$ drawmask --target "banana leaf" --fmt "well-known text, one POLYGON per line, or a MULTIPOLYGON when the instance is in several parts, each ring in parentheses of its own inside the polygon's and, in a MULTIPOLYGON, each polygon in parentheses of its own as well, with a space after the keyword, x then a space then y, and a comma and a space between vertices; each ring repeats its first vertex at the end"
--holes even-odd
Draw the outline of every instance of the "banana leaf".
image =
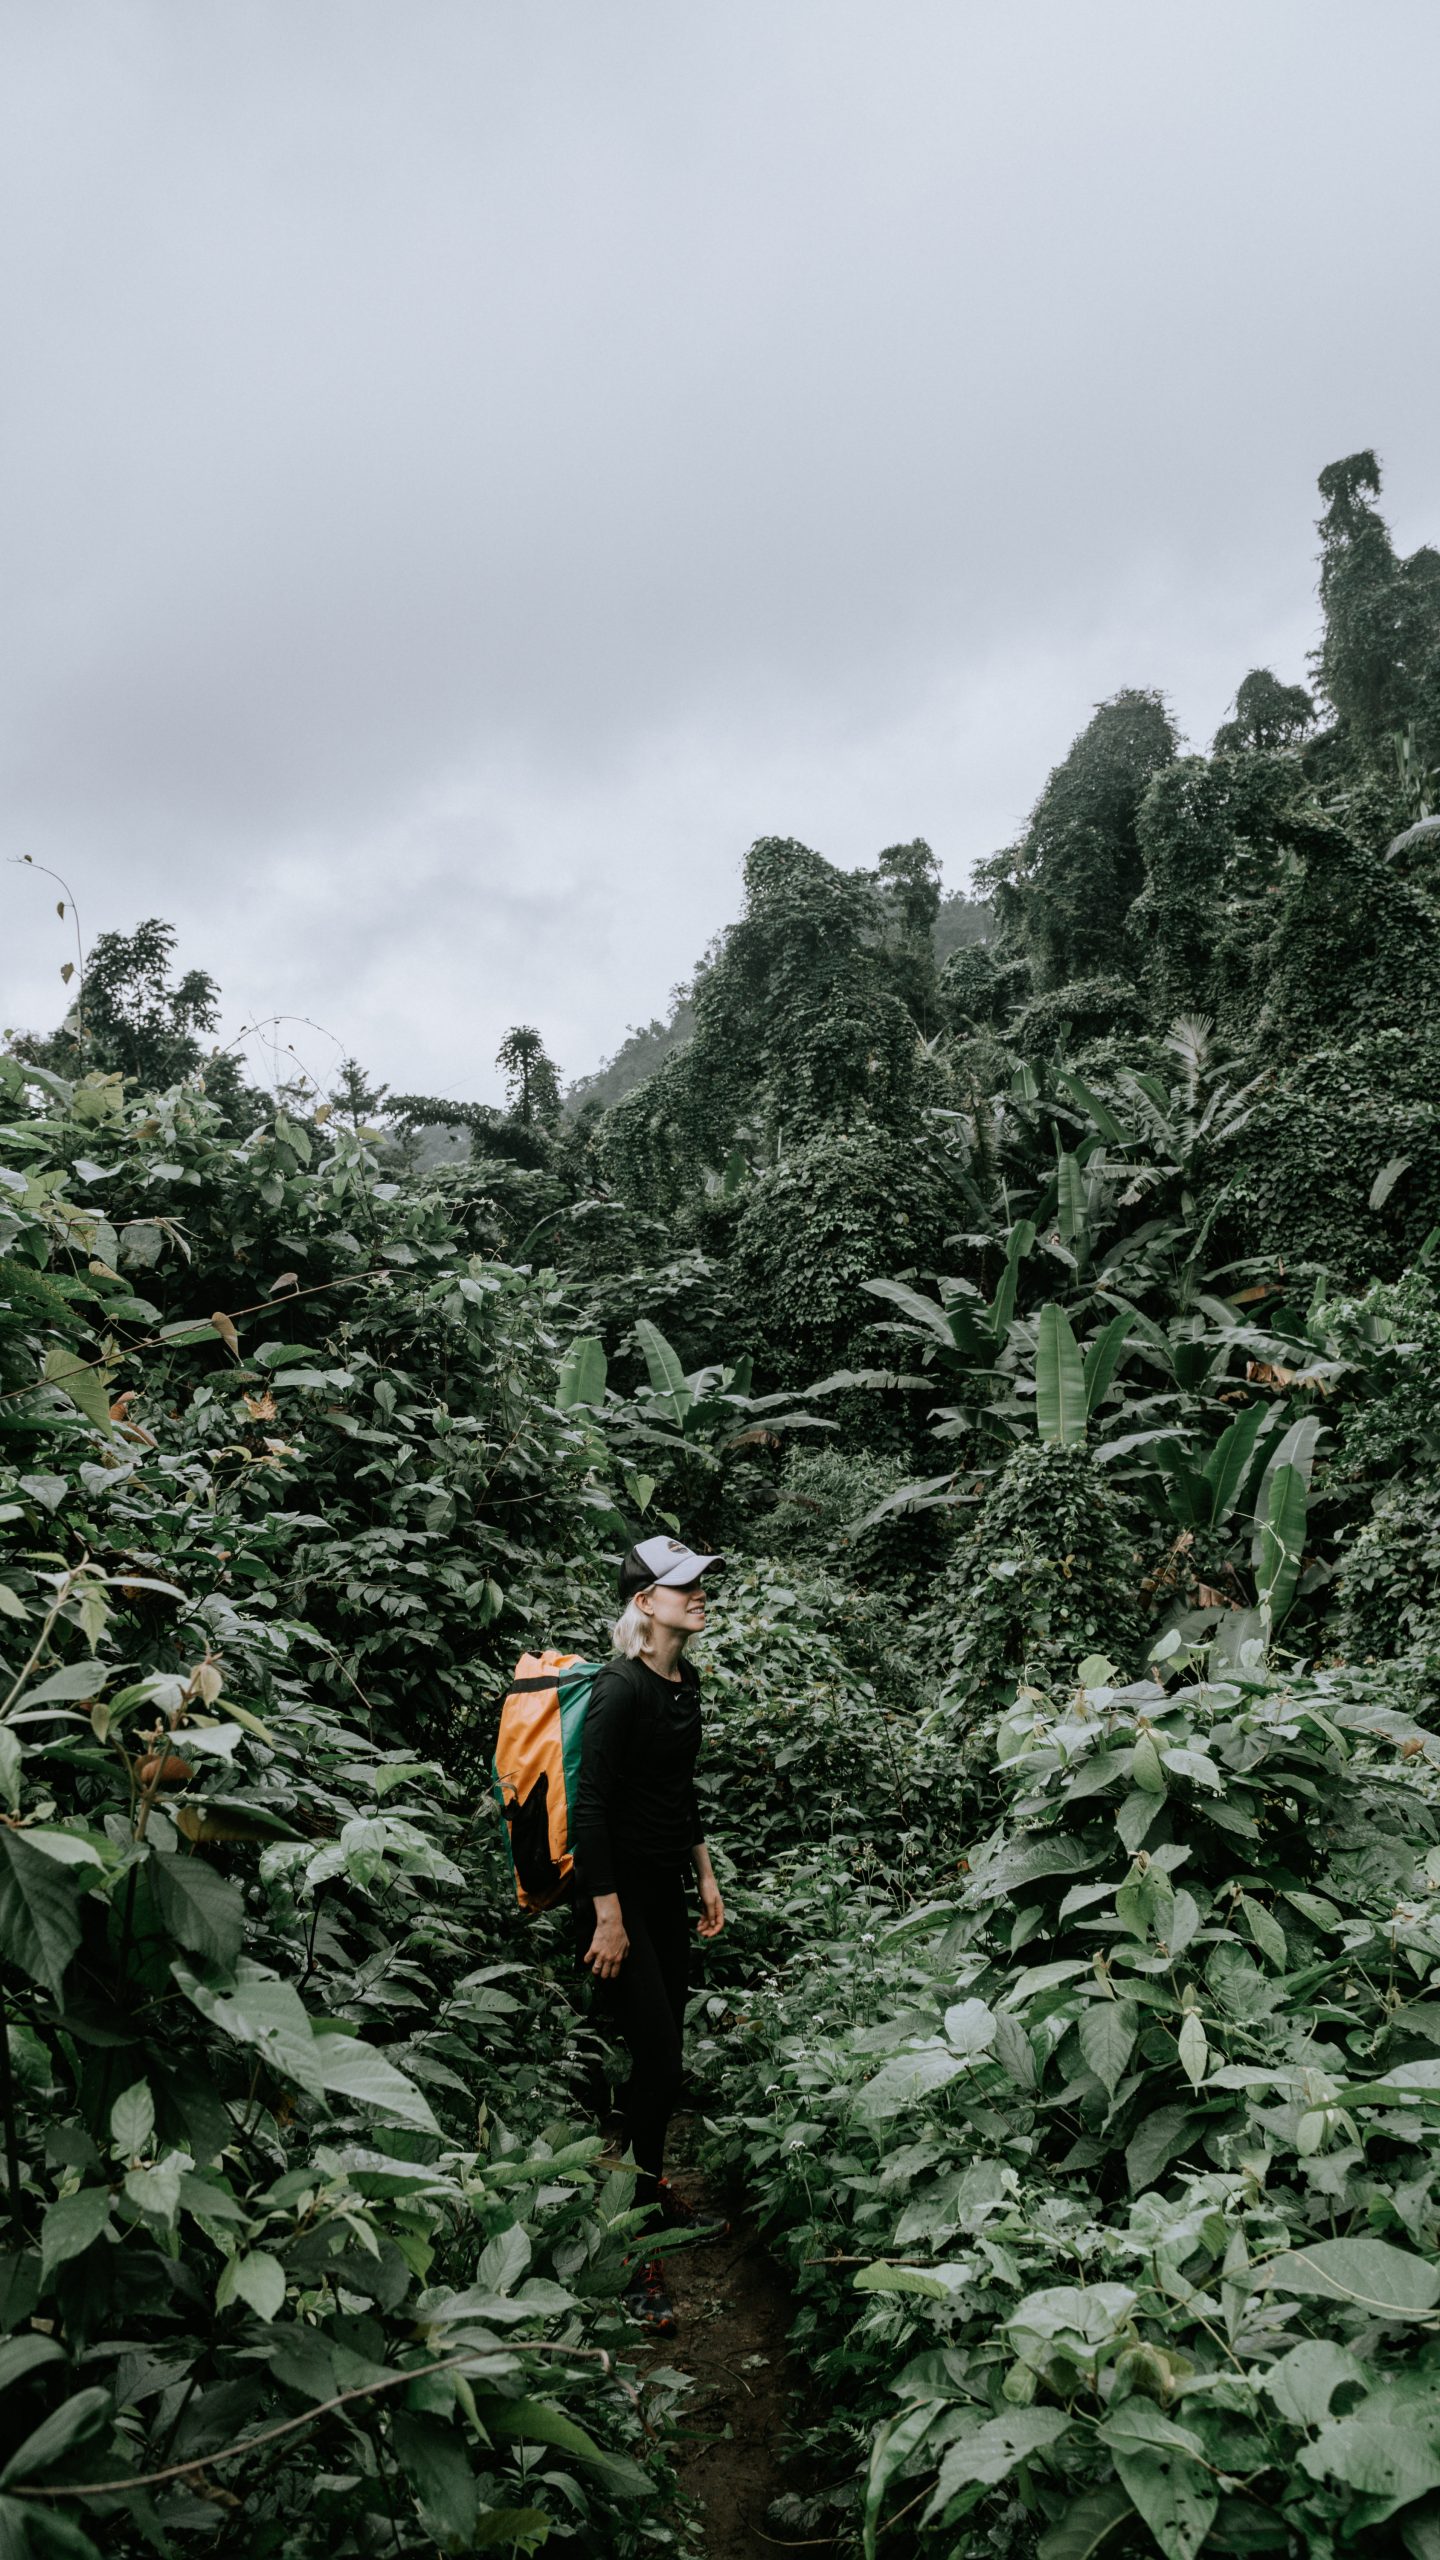
POLYGON ((1301 1570, 1309 1495, 1304 1477, 1297 1465, 1280 1465, 1269 1479, 1268 1511, 1261 1532, 1258 1590, 1262 1607, 1268 1609, 1272 1626, 1278 1628, 1293 1602, 1301 1570))
POLYGON ((1136 1320, 1135 1311, 1127 1309, 1116 1315, 1088 1345, 1084 1356, 1084 1374, 1087 1416, 1092 1416, 1109 1388, 1127 1337, 1136 1320))
POLYGON ((642 1318, 637 1321, 635 1332, 646 1364, 651 1386, 657 1398, 666 1401, 677 1424, 683 1424, 694 1400, 675 1352, 651 1320, 642 1318))
POLYGON ((1081 1356, 1067 1314, 1052 1302, 1040 1310, 1036 1360, 1036 1414, 1040 1438, 1063 1447, 1075 1447, 1084 1442, 1087 1420, 1085 1378, 1081 1356))

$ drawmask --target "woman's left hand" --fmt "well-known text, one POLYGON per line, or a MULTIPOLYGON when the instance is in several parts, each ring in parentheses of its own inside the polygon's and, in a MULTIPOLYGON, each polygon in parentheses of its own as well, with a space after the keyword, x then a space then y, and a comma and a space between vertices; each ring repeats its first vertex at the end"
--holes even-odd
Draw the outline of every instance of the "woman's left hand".
POLYGON ((701 1914, 698 1924, 698 1934, 705 1939, 715 1938, 725 1926, 725 1908, 714 1874, 701 1878, 699 1886, 701 1914))

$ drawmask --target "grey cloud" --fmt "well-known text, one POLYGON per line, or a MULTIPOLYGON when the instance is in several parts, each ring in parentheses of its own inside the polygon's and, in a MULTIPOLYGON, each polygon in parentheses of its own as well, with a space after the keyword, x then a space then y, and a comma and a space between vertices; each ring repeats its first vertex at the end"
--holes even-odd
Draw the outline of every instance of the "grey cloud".
MULTIPOLYGON (((778 826, 853 861, 902 834, 928 832, 955 878, 1009 830, 1100 692, 1157 681, 1200 735, 1257 657, 1297 675, 1312 628, 1313 474, 1335 453, 1377 442, 1401 539, 1440 532, 1431 287, 1439 182, 1430 131, 1440 23, 1423 0, 1365 14, 1327 0, 1161 12, 1136 0, 958 10, 951 0, 730 0, 723 10, 496 0, 254 0, 231 10, 0 4, 0 233, 10 244, 0 303, 11 388, 1 454, 0 746, 12 843, 73 872, 94 926, 166 912, 233 995, 317 1013, 394 1080, 494 1090, 487 1061, 530 978, 564 983, 546 1028, 575 1070, 655 1008, 732 906, 744 842, 778 826)), ((44 1018, 55 965, 31 885, 3 876, 13 942, 2 1011, 44 1018)))

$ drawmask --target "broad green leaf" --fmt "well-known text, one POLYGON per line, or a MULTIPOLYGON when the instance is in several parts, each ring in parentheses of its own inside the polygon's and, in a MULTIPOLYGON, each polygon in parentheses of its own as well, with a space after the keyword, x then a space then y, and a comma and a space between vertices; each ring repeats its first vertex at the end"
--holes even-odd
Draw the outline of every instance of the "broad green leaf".
POLYGON ((114 2411, 110 2392, 93 2386, 76 2393, 59 2405, 23 2442, 0 2473, 0 2489, 42 2476, 74 2448, 89 2442, 106 2427, 114 2411))
POLYGON ((1086 1400, 1083 1364, 1067 1314, 1052 1302, 1040 1310, 1036 1358, 1036 1418, 1041 1439, 1064 1448, 1082 1444, 1086 1426, 1086 1400))
POLYGON ((1233 1508, 1249 1468, 1257 1441, 1274 1410, 1260 1400, 1240 1414, 1216 1443, 1203 1472, 1210 1494, 1210 1526, 1220 1527, 1233 1508))
POLYGON ((1199 2087, 1204 2078, 1208 2057, 1208 2044, 1203 2023, 1198 2012, 1191 2008, 1183 2017, 1177 2041, 1180 2062, 1193 2087, 1199 2087))
POLYGON ((1279 1627, 1293 1602, 1302 1567, 1309 1498, 1305 1480, 1297 1466, 1280 1465, 1269 1478, 1268 1508, 1261 1529, 1257 1576, 1260 1606, 1269 1610, 1272 1624, 1279 1627))
POLYGON ((1283 1930, 1280 1925, 1266 1909, 1247 1894, 1241 1900, 1241 1910, 1253 1942, 1278 1971, 1285 1972, 1289 1963, 1289 1953, 1283 1930))
POLYGON ((427 2525, 441 2551, 463 2551, 473 2548, 478 2499, 476 2472, 469 2447, 454 2425, 420 2412, 403 2409, 392 2414, 391 2434, 400 2465, 418 2498, 427 2525))
POLYGON ((41 1682, 27 1691, 17 1703, 16 1712, 47 1702, 89 1699, 98 1695, 112 1675, 112 1666, 93 1659, 83 1659, 65 1664, 50 1674, 41 1682))
POLYGON ((956 2285, 944 2281, 938 2272, 914 2266, 876 2262, 857 2270, 853 2280, 855 2289, 862 2292, 912 2294, 953 2303, 956 2299, 956 2285))
POLYGON ((946 1350, 955 1348, 955 1337, 947 1311, 932 1300, 901 1282, 886 1278, 873 1278, 860 1284, 867 1292, 899 1308, 909 1321, 928 1334, 946 1350))
POLYGON ((1363 2407, 1325 2425, 1316 2440, 1299 2448, 1299 2465, 1314 2479, 1335 2479, 1365 2497, 1403 2505, 1440 2487, 1440 2450, 1416 2412, 1382 2418, 1363 2407))
POLYGON ((153 2099, 148 2084, 142 2079, 125 2090, 112 2106, 110 2114, 110 2131, 113 2148, 121 2158, 128 2161, 144 2153, 148 2147, 155 2128, 155 2113, 153 2099))
POLYGON ((471 2540, 470 2548, 492 2548, 503 2545, 506 2550, 529 2555, 539 2552, 552 2537, 553 2517, 533 2507, 517 2508, 503 2507, 480 2510, 471 2540))
POLYGON ((1018 2018, 1005 2011, 997 2012, 995 2024, 995 2057, 1013 2084, 1021 2090, 1033 2089, 1037 2082, 1037 2071, 1034 2053, 1028 2036, 1018 2018))
POLYGON ((1166 1800, 1166 1791, 1162 1783, 1159 1791, 1149 1792, 1139 1786, 1121 1803, 1116 1814, 1116 1829, 1123 1845, 1133 1858, 1151 1831, 1166 1800))
POLYGON ((20 1782, 23 1758, 20 1741, 13 1729, 7 1725, 0 1725, 0 1795, 12 1811, 18 1811, 20 1799, 20 1782))
POLYGON ((105 1369, 82 1362, 78 1355, 52 1343, 47 1347, 43 1372, 46 1383, 58 1386, 85 1418, 109 1436, 111 1429, 105 1369))
POLYGON ((872 2446, 863 2515, 865 2560, 875 2560, 877 2527, 886 2488, 893 2477, 918 2449, 944 2406, 939 2400, 921 2400, 879 2429, 872 2446))
POLYGON ((64 2360, 64 2351, 53 2337, 28 2330, 6 2340, 0 2347, 0 2391, 4 2391, 28 2372, 41 2365, 64 2360))
POLYGON ((1098 2431, 1111 2450, 1122 2484, 1168 2560, 1195 2560, 1216 2517, 1219 2489, 1202 2462, 1203 2447, 1193 2432, 1172 2422, 1147 2399, 1135 2394, 1107 2416, 1098 2431))
POLYGON ((1086 1222, 1083 1184, 1079 1165, 1073 1154, 1061 1153, 1056 1166, 1057 1219, 1061 1240, 1071 1245, 1083 1234, 1086 1222))
POLYGON ((1083 1689, 1091 1689, 1110 1684, 1117 1677, 1117 1666, 1104 1655, 1087 1655, 1079 1664, 1076 1675, 1078 1685, 1083 1689))
MULTIPOLYGON (((186 1997, 221 2030, 239 2042, 256 2047, 275 2071, 316 2097, 325 2087, 310 2018, 293 1986, 243 1957, 237 1968, 234 1992, 218 1992, 179 1958, 172 1963, 171 1972, 186 1997)), ((331 2037, 332 2043, 353 2042, 350 2038, 331 2037)))
POLYGON ((1132 2193, 1139 2193, 1156 2181, 1170 2162, 1186 2149, 1204 2118, 1185 2106, 1168 2106, 1143 2117, 1126 2148, 1125 2160, 1132 2193))
POLYGON ((873 2119, 884 2119, 900 2114, 942 2088, 968 2068, 968 2059, 952 2050, 930 2049, 893 2056, 857 2094, 856 2105, 862 2114, 873 2119))
POLYGON ((283 2307, 286 2287, 284 2270, 276 2258, 262 2249, 238 2253, 227 2260, 217 2287, 216 2306, 222 2310, 235 2300, 243 2302, 267 2323, 272 2322, 283 2307))
POLYGON ((641 1318, 636 1322, 635 1333, 645 1360, 651 1386, 656 1397, 666 1403, 676 1425, 682 1424, 691 1407, 692 1395, 677 1357, 666 1339, 649 1319, 641 1318))
POLYGON ((561 1364, 556 1400, 561 1411, 568 1411, 578 1405, 599 1407, 604 1403, 608 1366, 602 1340, 593 1334, 574 1337, 561 1364))
POLYGON ((1404 1156, 1395 1156, 1389 1159, 1375 1178, 1368 1196, 1368 1205, 1371 1211, 1377 1211, 1384 1206, 1400 1177, 1409 1167, 1412 1160, 1404 1156))
POLYGON ((634 2461, 605 2452, 578 2424, 552 2405, 535 2399, 501 2400, 477 2395, 477 2408, 486 2431, 497 2440, 553 2445, 594 2468, 621 2497, 644 2498, 654 2494, 654 2485, 634 2461))
POLYGON ((1017 1293, 1020 1261, 1030 1254, 1036 1240, 1036 1228, 1030 1220, 1022 1219, 1013 1226, 1008 1237, 1005 1265, 988 1315, 995 1346, 1003 1349, 1013 1319, 1017 1293))
POLYGON ((1223 1792, 1224 1779, 1221 1771, 1205 1752, 1182 1747, 1162 1746, 1160 1752, 1161 1763, 1167 1776, 1182 1776, 1216 1793, 1223 1792))
POLYGON ((993 2043, 995 2035, 995 2018, 987 2003, 977 1998, 969 1998, 948 2008, 944 2015, 944 2029, 949 2042, 964 2054, 981 2053, 993 2043))
POLYGON ((1356 2384, 1365 2382, 1364 2370, 1350 2351, 1331 2341, 1317 2339, 1301 2341, 1260 2377, 1260 2386, 1293 2424, 1308 2429, 1318 2427, 1328 2418, 1331 2399, 1342 2383, 1356 2384))
POLYGON ((0 1581, 0 1615, 23 1621, 29 1617, 30 1612, 26 1604, 9 1584, 0 1581))
POLYGON ((1137 2297, 1132 2287, 1114 2281, 1084 2286, 1066 2285, 1047 2287, 1027 2295, 1003 2324, 1017 2353, 1042 2372, 1056 2352, 1090 2365, 1123 2333, 1134 2312, 1137 2297))
POLYGON ((1265 1523, 1269 1517, 1273 1479, 1282 1467, 1294 1467, 1302 1477, 1307 1496, 1322 1425, 1317 1415, 1310 1412, 1287 1429, 1267 1459, 1255 1498, 1250 1560, 1258 1572, 1261 1565, 1262 1543, 1265 1523))
POLYGON ((101 2186, 84 2187, 48 2206, 41 2226, 41 2286, 46 2289, 56 2268, 86 2251, 107 2227, 110 2218, 111 2198, 108 2188, 101 2186))
POLYGON ((429 2104, 415 2084, 371 2046, 354 2036, 320 2032, 313 2036, 312 2050, 322 2087, 386 2121, 436 2134, 440 2130, 429 2104))
POLYGON ((1088 1344, 1084 1356, 1084 1380, 1087 1417, 1092 1417, 1109 1388, 1128 1336, 1136 1321, 1134 1310, 1127 1309, 1116 1315, 1088 1344))
POLYGON ((1073 2422, 1064 2410, 1046 2407, 1010 2410, 979 2425, 950 2445, 942 2462, 936 2488, 922 2520, 933 2521, 960 2489, 973 2484, 991 2486, 1007 2478, 1019 2463, 1043 2451, 1067 2435, 1073 2422))
POLYGON ((1376 2239, 1356 2238, 1309 2242, 1304 2248, 1282 2252, 1258 2270, 1258 2281, 1264 2287, 1290 2295, 1310 2295, 1353 2304, 1380 2320, 1401 2320, 1425 2317, 1440 2303, 1440 2264, 1376 2239))
POLYGON ((476 2282, 500 2295, 508 2294, 524 2275, 531 2262, 532 2248, 530 2240, 522 2225, 515 2222, 489 2240, 477 2263, 476 2282))
POLYGON ((123 2195, 138 2211, 155 2221, 167 2225, 172 2223, 179 2208, 182 2179, 189 2167, 188 2154, 172 2154, 154 2167, 144 2167, 127 2170, 123 2182, 123 2195))
POLYGON ((1093 2556, 1101 2552, 1118 2525, 1135 2514, 1130 2499, 1123 2488, 1112 2484, 1085 2492, 1068 2505, 1063 2519, 1042 2537, 1036 2560, 1093 2560, 1093 2556))
POLYGON ((1056 1073, 1056 1083, 1089 1118, 1098 1134, 1108 1144, 1127 1147, 1135 1143, 1133 1136, 1125 1131, 1108 1106, 1074 1072, 1059 1068, 1056 1073))
POLYGON ((1137 2040, 1140 2013, 1132 2001, 1101 1998, 1093 2001, 1081 2014, 1076 2032, 1087 2068, 1096 2075, 1112 2099, 1127 2068, 1137 2040))
POLYGON ((244 1939, 244 1901, 238 1886, 194 1853, 152 1858, 148 1871, 158 1912, 175 1943, 215 1964, 227 1965, 238 1956, 244 1939))
POLYGON ((1154 1736, 1147 1732, 1138 1737, 1132 1752, 1131 1773, 1135 1785, 1147 1793, 1158 1795, 1164 1793, 1166 1788, 1165 1772, 1154 1736))
POLYGON ((1201 1913, 1195 1899, 1181 1887, 1175 1893, 1167 1941, 1171 1957, 1180 1955, 1191 1943, 1201 1926, 1201 1913))
POLYGON ((0 1824, 0 1953, 29 1977, 41 1983, 58 2003, 62 1998, 62 1979, 80 1940, 79 1900, 93 1881, 90 1869, 63 1864, 30 1844, 24 1835, 0 1824))

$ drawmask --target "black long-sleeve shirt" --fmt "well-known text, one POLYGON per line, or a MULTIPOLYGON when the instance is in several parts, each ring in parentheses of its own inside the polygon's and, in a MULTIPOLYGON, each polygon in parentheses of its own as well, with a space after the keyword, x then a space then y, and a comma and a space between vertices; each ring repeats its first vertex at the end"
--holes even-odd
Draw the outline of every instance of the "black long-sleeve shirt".
POLYGON ((574 1829, 580 1891, 593 1896, 615 1892, 626 1867, 682 1866, 704 1835, 693 1781, 702 1723, 699 1684, 694 1668, 682 1659, 679 1683, 668 1681, 639 1659, 618 1656, 597 1676, 586 1715, 574 1829))

